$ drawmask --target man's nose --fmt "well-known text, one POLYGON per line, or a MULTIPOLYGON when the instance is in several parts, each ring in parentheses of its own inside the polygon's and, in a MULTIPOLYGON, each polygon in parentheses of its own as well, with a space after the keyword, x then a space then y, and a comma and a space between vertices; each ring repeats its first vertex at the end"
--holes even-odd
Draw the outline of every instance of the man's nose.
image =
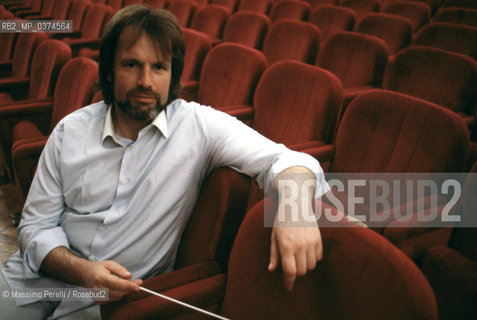
POLYGON ((151 71, 149 68, 145 67, 143 68, 142 68, 138 76, 138 85, 145 88, 149 88, 152 86, 151 75, 151 71))

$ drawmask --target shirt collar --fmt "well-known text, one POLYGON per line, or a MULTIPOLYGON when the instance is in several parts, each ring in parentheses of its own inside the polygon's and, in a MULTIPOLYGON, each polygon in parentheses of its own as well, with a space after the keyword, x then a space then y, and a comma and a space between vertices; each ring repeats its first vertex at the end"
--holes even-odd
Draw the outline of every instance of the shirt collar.
MULTIPOLYGON (((107 137, 111 137, 116 143, 121 144, 118 140, 118 137, 114 131, 114 128, 112 118, 112 105, 108 109, 104 124, 102 139, 103 143, 107 137)), ((168 130, 166 113, 164 108, 154 119, 150 124, 154 126, 163 134, 165 138, 168 138, 168 130)))

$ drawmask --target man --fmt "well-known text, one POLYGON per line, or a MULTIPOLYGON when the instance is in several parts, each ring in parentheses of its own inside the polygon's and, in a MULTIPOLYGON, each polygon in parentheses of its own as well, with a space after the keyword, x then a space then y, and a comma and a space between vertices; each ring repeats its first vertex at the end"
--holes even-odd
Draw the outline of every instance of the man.
MULTIPOLYGON (((292 151, 265 138, 236 119, 211 108, 177 99, 180 91, 179 81, 183 67, 184 44, 178 23, 171 14, 163 10, 152 10, 144 6, 131 6, 118 12, 106 26, 100 48, 100 80, 104 101, 86 107, 64 118, 53 131, 43 152, 24 209, 18 231, 20 248, 6 263, 3 274, 9 288, 58 288, 78 286, 89 288, 109 288, 109 300, 116 300, 130 292, 138 291, 143 279, 172 270, 179 241, 197 198, 202 180, 216 167, 230 166, 255 178, 268 192, 275 188, 281 196, 286 192, 277 182, 280 178, 293 179, 298 182, 316 180, 315 187, 299 197, 306 202, 302 214, 312 216, 312 199, 329 190, 318 162, 310 156, 292 151)), ((269 271, 275 270, 281 261, 285 286, 291 290, 296 276, 314 268, 322 255, 321 238, 316 222, 310 227, 284 228, 277 227, 273 229, 269 271)), ((85 315, 99 318, 99 309, 92 300, 51 302, 34 299, 16 299, 18 307, 1 304, 3 314, 37 318, 85 315)))

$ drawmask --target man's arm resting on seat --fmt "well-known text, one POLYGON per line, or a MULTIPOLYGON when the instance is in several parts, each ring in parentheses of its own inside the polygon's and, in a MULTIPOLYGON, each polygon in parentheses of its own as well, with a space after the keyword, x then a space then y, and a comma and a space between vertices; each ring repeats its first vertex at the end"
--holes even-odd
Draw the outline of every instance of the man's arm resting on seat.
POLYGON ((139 291, 139 287, 142 283, 142 280, 138 279, 131 281, 132 274, 121 265, 111 260, 105 261, 90 261, 79 257, 72 253, 68 248, 61 246, 50 251, 41 264, 40 270, 47 275, 66 282, 88 288, 109 288, 109 301, 119 300, 121 297, 130 292, 139 291))
POLYGON ((278 206, 279 210, 276 217, 281 217, 280 219, 276 218, 271 237, 271 247, 269 271, 276 270, 280 260, 283 269, 285 286, 288 290, 292 290, 296 277, 306 274, 307 270, 313 270, 316 266, 316 262, 322 259, 323 254, 321 234, 313 212, 312 202, 314 198, 316 181, 315 174, 307 168, 295 166, 285 170, 280 173, 275 180, 275 187, 278 193, 280 201, 288 197, 291 190, 290 184, 286 183, 280 183, 280 181, 292 181, 297 188, 294 192, 298 192, 296 199, 297 199, 298 214, 293 214, 289 206, 278 206), (298 226, 290 226, 290 223, 295 224, 298 222, 298 226), (280 210, 285 210, 285 212, 280 212, 280 210), (298 217, 299 221, 294 221, 298 217))

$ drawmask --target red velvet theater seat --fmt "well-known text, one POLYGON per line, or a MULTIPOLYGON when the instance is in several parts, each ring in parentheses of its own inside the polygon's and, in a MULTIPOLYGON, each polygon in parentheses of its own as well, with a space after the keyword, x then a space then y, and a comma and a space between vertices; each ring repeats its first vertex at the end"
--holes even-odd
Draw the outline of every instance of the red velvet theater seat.
MULTIPOLYGON (((333 146, 324 146, 316 156, 324 166, 329 162, 329 173, 365 173, 460 172, 465 164, 469 141, 469 133, 462 119, 450 110, 420 99, 402 94, 383 90, 375 90, 356 97, 347 108, 339 125, 333 146)), ((356 214, 364 215, 367 223, 377 232, 386 234, 385 226, 395 222, 395 212, 392 207, 390 211, 376 212, 381 217, 388 216, 378 224, 370 222, 370 199, 369 194, 364 193, 362 206, 356 207, 356 214)), ((345 207, 346 214, 347 190, 340 192, 334 190, 338 198, 345 207)), ((399 231, 395 227, 391 230, 399 231)))
POLYGON ((3 105, 8 104, 22 102, 26 102, 33 99, 44 99, 52 97, 55 84, 59 73, 64 64, 71 58, 71 50, 69 46, 58 40, 49 39, 42 42, 35 51, 31 64, 31 68, 28 95, 21 100, 15 100, 8 94, 0 91, 0 109, 3 105))
POLYGON ((386 44, 390 55, 394 54, 401 49, 410 45, 412 38, 412 32, 413 34, 412 26, 408 19, 400 16, 381 13, 370 13, 362 18, 356 27, 357 32, 374 36, 382 39, 386 44))
MULTIPOLYGON (((229 168, 220 168, 213 171, 204 182, 199 195, 198 200, 181 240, 174 271, 145 280, 144 286, 153 290, 161 291, 168 295, 199 305, 204 308, 216 310, 223 296, 225 281, 225 273, 231 248, 237 232, 245 213, 247 201, 250 190, 250 179, 229 168)), ((187 313, 192 320, 198 318, 196 313, 190 314, 190 310, 180 308, 165 301, 158 301, 155 297, 142 293, 129 295, 121 301, 104 305, 101 309, 103 319, 163 318, 156 313, 157 308, 164 312, 164 306, 170 315, 180 315, 187 318, 187 313)))
POLYGON ((310 12, 311 8, 310 4, 304 1, 285 0, 281 1, 277 1, 272 4, 269 15, 271 22, 273 23, 279 20, 289 19, 290 20, 306 21, 310 12))
POLYGON ((13 169, 19 202, 23 205, 25 199, 34 174, 37 162, 44 145, 48 137, 47 135, 63 117, 77 109, 86 105, 90 102, 93 95, 94 82, 97 81, 97 63, 87 58, 79 57, 70 60, 64 66, 59 76, 55 89, 53 105, 44 103, 42 104, 26 104, 20 107, 10 108, 2 108, 0 116, 1 122, 14 119, 18 119, 19 115, 28 114, 32 115, 31 120, 23 120, 17 123, 13 129, 12 148, 12 155, 13 169), (43 122, 40 127, 32 121, 34 115, 40 115, 47 110, 51 112, 51 119, 49 123, 49 127, 45 127, 43 122))
POLYGON ((336 6, 332 5, 321 5, 311 10, 308 20, 311 23, 315 25, 320 29, 321 33, 321 42, 324 43, 332 35, 337 32, 344 31, 352 31, 354 28, 356 20, 356 14, 353 10, 349 8, 336 6))
POLYGON ((238 6, 237 11, 248 11, 266 14, 268 13, 272 2, 271 0, 240 0, 238 6))
POLYGON ((77 33, 81 31, 84 16, 89 7, 92 3, 88 1, 82 0, 72 0, 72 2, 67 15, 67 20, 72 20, 73 22, 73 32, 77 33))
POLYGON ((262 50, 265 55, 268 59, 269 64, 284 60, 296 60, 311 64, 313 64, 319 51, 320 41, 320 30, 314 25, 307 22, 288 20, 282 20, 271 25, 265 37, 262 50))
POLYGON ((43 15, 45 14, 29 16, 28 19, 31 20, 65 20, 71 4, 71 0, 65 0, 61 1, 55 0, 52 7, 50 15, 43 15))
POLYGON ((477 60, 477 28, 461 25, 456 25, 451 23, 435 22, 436 23, 431 23, 423 27, 416 35, 413 43, 414 45, 427 46, 441 49, 462 54, 469 56, 475 60, 477 60))
POLYGON ((151 6, 151 7, 156 8, 166 8, 169 2, 168 0, 144 0, 144 3, 151 6))
POLYGON ((175 15, 181 27, 189 27, 192 19, 197 9, 198 5, 194 0, 176 0, 170 3, 167 10, 175 15))
POLYGON ((235 12, 236 9, 238 4, 238 0, 209 0, 209 3, 214 5, 218 5, 223 7, 230 11, 231 13, 235 12))
POLYGON ((109 19, 115 12, 113 8, 107 5, 99 4, 94 4, 89 6, 85 14, 82 25, 81 30, 72 34, 65 34, 66 36, 58 34, 57 37, 61 39, 72 47, 73 57, 77 56, 80 49, 86 47, 92 49, 98 49, 99 47, 100 36, 104 26, 109 19))
POLYGON ((186 54, 184 57, 184 69, 181 78, 181 82, 184 86, 191 82, 195 82, 199 81, 200 73, 204 59, 211 47, 212 40, 206 35, 200 32, 187 28, 182 28, 183 35, 186 49, 186 54))
POLYGON ((383 6, 382 11, 384 13, 392 14, 402 16, 408 19, 411 23, 413 27, 413 33, 417 32, 422 26, 428 23, 430 19, 431 13, 429 6, 423 3, 408 1, 393 1, 383 6))
POLYGON ((262 47, 263 41, 270 25, 270 20, 266 15, 254 12, 242 11, 230 16, 224 28, 222 41, 227 42, 233 42, 238 43, 260 50, 262 47))
POLYGON ((253 112, 252 105, 253 94, 260 77, 267 66, 267 62, 265 57, 260 51, 235 43, 223 43, 216 46, 210 50, 205 59, 202 68, 199 82, 184 86, 184 98, 201 103, 229 113, 241 119, 250 119, 253 112))
POLYGON ((253 122, 253 128, 273 141, 284 144, 291 148, 312 154, 317 146, 331 143, 336 126, 338 111, 341 105, 342 93, 342 85, 336 76, 326 70, 297 61, 283 61, 270 66, 264 73, 259 82, 255 93, 253 105, 255 110, 253 122))
POLYGON ((228 18, 231 13, 225 8, 221 6, 209 4, 201 7, 195 13, 190 25, 191 28, 204 33, 208 35, 212 39, 216 42, 219 42, 222 37, 223 29, 228 18))
POLYGON ((341 6, 347 7, 353 10, 356 14, 358 18, 360 18, 367 14, 371 12, 378 12, 380 9, 380 1, 378 0, 358 0, 360 1, 354 0, 338 0, 338 4, 341 6))
POLYGON ((431 287, 417 267, 403 254, 384 239, 370 230, 357 227, 345 221, 336 224, 330 228, 321 228, 323 247, 323 260, 317 264, 316 269, 297 279, 293 291, 289 292, 284 289, 281 269, 271 273, 266 270, 269 262, 270 238, 271 228, 264 228, 264 203, 260 202, 248 213, 241 226, 231 253, 227 277, 225 297, 219 313, 231 319, 437 319, 437 307, 431 287))
POLYGON ((383 81, 383 88, 411 95, 435 103, 451 110, 461 115, 471 128, 475 121, 475 112, 477 105, 477 62, 471 58, 463 55, 429 47, 411 46, 398 53, 388 64, 383 81))
POLYGON ((433 22, 446 22, 456 24, 460 24, 469 26, 473 27, 477 27, 477 10, 454 7, 449 7, 447 8, 442 8, 437 12, 433 18, 433 22))

